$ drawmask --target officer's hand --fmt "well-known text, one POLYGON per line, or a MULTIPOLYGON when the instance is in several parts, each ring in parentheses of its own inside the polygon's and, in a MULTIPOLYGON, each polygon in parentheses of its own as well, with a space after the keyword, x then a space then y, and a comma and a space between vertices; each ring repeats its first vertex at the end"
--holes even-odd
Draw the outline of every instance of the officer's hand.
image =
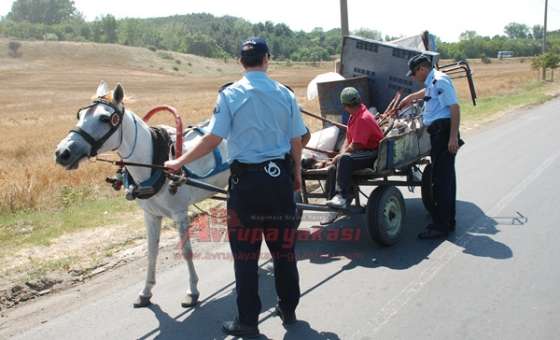
POLYGON ((296 192, 300 192, 302 188, 302 178, 301 173, 296 173, 294 177, 294 191, 296 192))
POLYGON ((338 154, 333 158, 332 159, 331 164, 335 164, 336 165, 338 161, 341 157, 342 156, 340 153, 338 154))
POLYGON ((449 140, 448 149, 451 154, 457 154, 459 147, 458 137, 454 136, 451 136, 449 140))
POLYGON ((164 163, 164 167, 165 167, 175 172, 176 172, 180 171, 182 166, 178 160, 169 160, 164 163))
POLYGON ((411 105, 413 101, 412 95, 408 95, 403 99, 402 100, 399 104, 397 108, 399 110, 400 110, 411 105))

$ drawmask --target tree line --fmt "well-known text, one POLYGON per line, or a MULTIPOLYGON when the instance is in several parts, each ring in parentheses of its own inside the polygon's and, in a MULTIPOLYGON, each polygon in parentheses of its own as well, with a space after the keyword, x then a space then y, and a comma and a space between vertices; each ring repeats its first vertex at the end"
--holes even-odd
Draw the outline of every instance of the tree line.
MULTIPOLYGON (((85 41, 103 43, 111 43, 174 51, 215 58, 229 58, 238 56, 240 42, 250 36, 263 36, 268 40, 274 58, 279 60, 312 61, 330 60, 341 53, 341 29, 324 30, 318 27, 310 32, 294 31, 284 24, 268 22, 254 24, 240 18, 230 16, 218 17, 206 13, 182 15, 160 18, 138 19, 117 19, 111 15, 101 16, 90 22, 86 21, 72 0, 16 0, 7 16, 0 20, 0 34, 16 39, 27 40, 85 41)), ((511 23, 504 28, 505 35, 497 35, 493 37, 484 37, 471 30, 462 33, 459 41, 451 43, 438 41, 438 50, 444 58, 459 59, 472 58, 495 57, 498 51, 513 51, 515 56, 534 56, 541 53, 542 26, 537 25, 532 27, 517 23, 511 23)), ((399 37, 383 36, 378 30, 360 29, 352 33, 357 35, 381 41, 389 41, 399 37)), ((560 49, 560 34, 551 34, 549 45, 552 50, 560 49)))
POLYGON ((520 57, 535 56, 541 53, 542 49, 542 39, 544 31, 542 25, 536 25, 531 28, 525 24, 515 23, 511 23, 505 26, 504 31, 505 35, 495 35, 494 37, 482 36, 475 31, 466 31, 461 34, 457 43, 451 43, 439 42, 438 49, 444 59, 453 59, 457 60, 471 58, 488 58, 497 56, 498 51, 512 51, 514 55, 520 57))

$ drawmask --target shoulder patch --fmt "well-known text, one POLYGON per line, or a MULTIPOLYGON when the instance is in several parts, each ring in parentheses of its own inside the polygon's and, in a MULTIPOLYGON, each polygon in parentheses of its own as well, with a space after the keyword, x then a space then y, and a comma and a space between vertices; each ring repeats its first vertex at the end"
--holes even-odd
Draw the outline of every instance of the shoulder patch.
POLYGON ((218 92, 220 93, 230 86, 234 84, 234 82, 229 82, 231 83, 227 83, 220 87, 218 92))

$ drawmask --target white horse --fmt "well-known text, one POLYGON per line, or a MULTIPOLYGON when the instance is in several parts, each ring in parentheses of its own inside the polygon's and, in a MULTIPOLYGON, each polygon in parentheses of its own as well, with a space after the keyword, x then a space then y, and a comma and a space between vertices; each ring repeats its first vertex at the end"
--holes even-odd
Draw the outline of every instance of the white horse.
MULTIPOLYGON (((125 161, 147 164, 151 164, 153 159, 153 146, 150 127, 132 112, 125 109, 123 104, 124 90, 120 84, 113 91, 109 91, 106 83, 102 82, 97 89, 96 99, 93 104, 79 111, 77 126, 58 145, 55 154, 56 162, 68 170, 77 169, 81 161, 106 151, 116 151, 125 161)), ((143 210, 148 242, 148 266, 145 284, 133 306, 137 308, 151 305, 152 290, 156 282, 156 265, 158 253, 162 218, 166 217, 175 221, 178 226, 182 255, 187 262, 188 280, 186 296, 182 304, 183 308, 195 305, 199 299, 198 278, 193 261, 193 252, 188 232, 189 224, 187 209, 189 205, 196 203, 212 196, 212 192, 185 186, 180 187, 174 196, 169 191, 169 180, 152 198, 136 200, 143 210)), ((221 188, 226 186, 229 173, 227 163, 217 164, 215 155, 210 154, 188 166, 195 173, 204 173, 203 181, 221 188), (211 172, 217 166, 222 166, 219 172, 211 172)), ((129 166, 127 170, 134 183, 144 183, 152 177, 152 169, 129 166)), ((184 150, 190 149, 201 135, 194 132, 185 135, 184 150)), ((227 158, 227 145, 223 142, 216 148, 225 162, 227 158)), ((176 129, 168 127, 169 133, 174 136, 176 129)))

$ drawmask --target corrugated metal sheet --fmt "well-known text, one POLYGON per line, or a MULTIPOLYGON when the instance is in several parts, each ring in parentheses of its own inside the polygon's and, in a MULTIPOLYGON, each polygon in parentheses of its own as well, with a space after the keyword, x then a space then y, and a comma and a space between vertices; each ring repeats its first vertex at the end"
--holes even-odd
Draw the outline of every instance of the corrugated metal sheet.
POLYGON ((380 113, 384 111, 398 90, 402 89, 404 95, 417 91, 421 88, 419 84, 406 76, 408 69, 408 60, 412 57, 421 53, 427 54, 431 56, 434 65, 439 61, 439 54, 435 52, 423 51, 405 48, 395 45, 362 38, 353 36, 344 37, 341 61, 341 73, 346 79, 350 78, 366 76, 368 79, 369 97, 371 98, 371 105, 376 107, 380 113))

